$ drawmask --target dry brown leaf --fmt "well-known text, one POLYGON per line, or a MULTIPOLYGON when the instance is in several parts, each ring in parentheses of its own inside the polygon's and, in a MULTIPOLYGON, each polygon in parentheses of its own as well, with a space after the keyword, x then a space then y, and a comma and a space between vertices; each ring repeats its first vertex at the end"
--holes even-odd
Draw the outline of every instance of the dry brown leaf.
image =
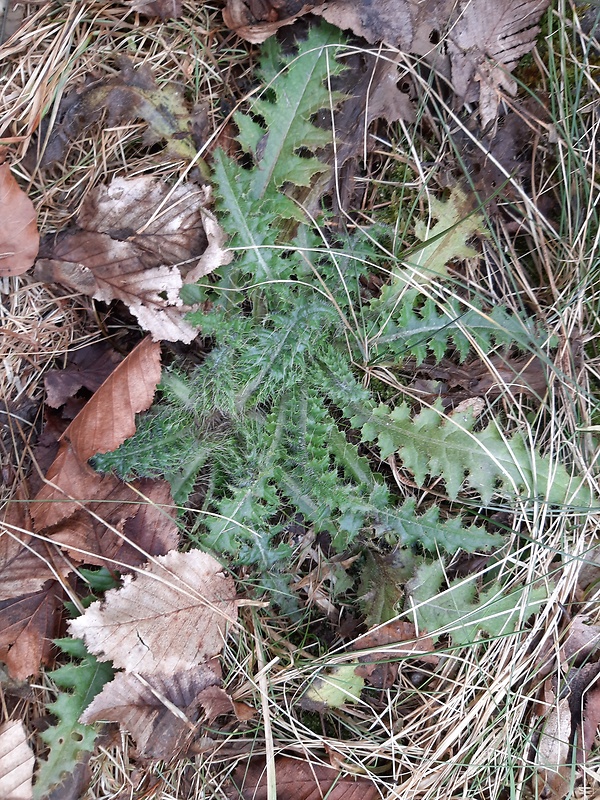
POLYGON ((128 0, 127 4, 131 7, 131 10, 150 17, 157 16, 162 20, 178 18, 181 14, 182 6, 182 0, 128 0))
POLYGON ((75 637, 84 639, 89 650, 101 660, 112 660, 117 668, 143 673, 146 678, 156 674, 171 676, 207 661, 222 650, 226 626, 238 617, 234 581, 223 573, 221 565, 209 555, 196 549, 185 553, 172 552, 157 558, 134 578, 125 575, 123 588, 107 592, 104 601, 92 604, 82 616, 70 623, 70 632, 75 637))
MULTIPOLYGON (((84 509, 76 510, 55 529, 48 531, 49 538, 67 552, 72 561, 100 566, 123 565, 135 566, 142 565, 149 556, 163 555, 176 548, 179 542, 179 532, 174 519, 176 512, 168 482, 143 479, 126 484, 111 474, 102 478, 94 473, 97 488, 88 485, 92 492, 93 500, 86 502, 84 509)), ((52 508, 65 508, 66 504, 57 502, 52 508)))
POLYGON ((64 369, 50 369, 45 374, 44 381, 46 392, 46 404, 53 408, 58 408, 77 393, 82 387, 94 393, 108 377, 122 359, 122 358, 105 340, 73 351, 69 355, 67 365, 64 369))
POLYGON ((152 402, 156 388, 161 376, 160 346, 146 338, 119 364, 65 431, 62 438, 70 443, 74 452, 81 461, 85 462, 97 453, 104 453, 114 450, 135 433, 135 414, 147 409, 152 402))
POLYGON ((520 58, 532 49, 539 29, 537 24, 548 5, 547 0, 477 0, 460 4, 460 20, 450 31, 447 44, 452 66, 452 81, 455 92, 467 102, 474 102, 480 93, 475 78, 492 92, 498 82, 507 80, 506 73, 512 71, 520 58), (501 67, 502 79, 494 70, 501 67))
MULTIPOLYGON (((26 154, 25 163, 29 169, 49 166, 66 161, 72 143, 88 136, 98 135, 100 126, 107 128, 123 125, 142 118, 147 124, 142 144, 154 146, 164 144, 166 153, 173 158, 189 162, 197 156, 198 148, 197 132, 204 134, 206 126, 188 106, 181 84, 156 80, 148 63, 136 65, 127 57, 117 51, 112 56, 119 71, 98 80, 93 73, 86 75, 83 83, 65 93, 53 115, 51 124, 43 119, 39 133, 26 154)), ((155 7, 163 4, 164 0, 156 0, 155 7)))
POLYGON ((65 230, 57 236, 44 239, 36 268, 36 278, 48 282, 57 282, 106 302, 117 300, 123 301, 155 340, 180 341, 188 343, 198 335, 198 330, 184 321, 186 311, 178 294, 184 282, 194 280, 197 273, 205 274, 231 259, 231 254, 222 248, 223 236, 215 219, 205 208, 210 198, 210 190, 185 184, 173 187, 147 176, 115 178, 108 187, 102 186, 88 196, 77 220, 78 228, 65 230), (204 229, 205 220, 210 224, 210 241, 204 229), (204 252, 205 259, 198 261, 204 252))
POLYGON ((55 547, 30 535, 31 523, 27 503, 24 497, 18 492, 16 497, 7 504, 0 527, 0 600, 5 600, 36 592, 48 581, 60 577, 65 578, 71 569, 65 558, 58 554, 55 547))
POLYGON ((588 625, 586 622, 587 618, 583 615, 577 614, 571 621, 567 630, 567 635, 561 647, 561 660, 577 665, 590 657, 594 651, 600 647, 600 626, 596 625, 588 625))
POLYGON ((368 654, 359 658, 361 664, 355 668, 355 672, 377 688, 389 688, 396 680, 399 668, 399 660, 411 656, 417 657, 421 661, 436 666, 439 662, 439 656, 434 652, 435 648, 433 640, 429 636, 417 635, 415 626, 411 623, 396 620, 377 627, 357 639, 353 645, 352 650, 365 650, 387 645, 389 649, 378 652, 374 650, 368 654))
POLYGON ((566 795, 568 787, 568 780, 571 770, 568 764, 569 746, 572 728, 572 717, 568 698, 564 698, 557 702, 554 698, 554 694, 550 686, 551 679, 547 679, 545 692, 547 704, 552 704, 550 712, 546 719, 537 748, 536 758, 537 772, 535 782, 539 797, 549 797, 558 800, 566 795))
POLYGON ((0 226, 0 276, 14 276, 22 274, 32 266, 37 255, 39 246, 39 236, 37 226, 37 218, 34 206, 30 199, 18 185, 11 172, 8 163, 0 164, 0 218, 2 222, 0 226))
POLYGON ((597 683, 585 693, 584 698, 583 718, 581 727, 582 741, 581 745, 584 759, 589 755, 595 742, 598 729, 600 722, 600 687, 597 683))
POLYGON ((27 731, 21 721, 9 721, 0 725, 0 797, 4 800, 31 800, 33 793, 32 786, 35 758, 32 750, 27 740, 27 731))
POLYGON ((249 41, 262 42, 283 25, 290 24, 296 17, 309 12, 322 15, 328 22, 344 30, 349 29, 371 43, 384 42, 401 50, 424 57, 441 73, 447 72, 449 62, 454 90, 463 102, 474 102, 480 97, 481 124, 485 127, 495 116, 502 89, 512 93, 514 83, 509 75, 520 58, 531 50, 539 30, 538 22, 549 0, 448 0, 364 0, 332 0, 326 3, 315 0, 305 3, 300 0, 229 0, 223 14, 226 24, 249 41))
POLYGON ((231 713, 233 709, 231 700, 220 686, 220 679, 209 665, 200 665, 190 670, 180 671, 170 675, 155 675, 147 680, 137 674, 119 673, 94 699, 79 720, 86 724, 99 721, 116 722, 134 737, 140 756, 147 758, 170 760, 185 754, 198 730, 198 723, 201 718, 209 724, 221 713, 231 713), (218 714, 214 713, 215 703, 219 703, 218 714))
POLYGON ((38 673, 40 664, 49 664, 52 647, 52 640, 56 635, 58 620, 58 613, 62 603, 62 588, 59 583, 52 581, 41 591, 0 602, 0 660, 5 663, 11 676, 18 681, 38 673))
MULTIPOLYGON (((343 776, 334 768, 287 757, 280 757, 275 760, 275 768, 277 788, 277 800, 321 800, 325 797, 329 800, 373 800, 380 797, 377 787, 369 780, 361 777, 343 776)), ((234 776, 236 787, 235 793, 231 797, 239 798, 241 793, 242 800, 267 800, 267 778, 264 760, 256 759, 249 764, 238 767, 234 776)))
POLYGON ((31 514, 37 531, 56 524, 81 508, 81 504, 114 491, 114 479, 110 476, 100 478, 86 463, 93 454, 114 450, 127 438, 135 434, 135 414, 150 407, 161 373, 160 358, 160 346, 146 338, 120 363, 63 433, 59 453, 47 473, 48 482, 38 493, 31 514))

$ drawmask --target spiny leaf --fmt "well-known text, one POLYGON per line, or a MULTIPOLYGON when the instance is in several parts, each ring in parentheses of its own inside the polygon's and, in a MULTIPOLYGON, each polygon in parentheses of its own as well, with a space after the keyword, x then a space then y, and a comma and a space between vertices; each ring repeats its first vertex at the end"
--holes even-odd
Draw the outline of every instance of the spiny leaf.
POLYGON ((263 198, 269 190, 277 190, 287 182, 300 186, 309 186, 315 175, 329 168, 317 158, 298 155, 300 148, 314 151, 332 141, 329 132, 312 124, 311 117, 322 108, 327 108, 339 98, 331 95, 323 84, 326 76, 339 73, 344 68, 333 58, 327 59, 325 52, 328 47, 333 49, 343 41, 340 32, 332 26, 320 26, 311 28, 300 54, 284 59, 280 73, 274 78, 271 87, 276 97, 274 102, 262 97, 253 103, 251 112, 264 120, 266 131, 262 131, 254 120, 238 113, 235 118, 240 130, 240 144, 255 156, 256 168, 251 174, 250 196, 255 200, 263 198))
POLYGON ((533 450, 519 432, 510 437, 505 436, 494 419, 481 431, 474 431, 475 420, 470 412, 445 416, 440 400, 433 407, 425 408, 413 418, 409 405, 401 404, 392 410, 383 404, 373 410, 368 420, 357 418, 361 425, 364 441, 377 441, 383 459, 397 451, 405 466, 413 473, 418 484, 423 486, 427 476, 444 478, 449 496, 455 500, 465 483, 479 493, 486 505, 495 494, 530 500, 539 498, 546 503, 562 506, 567 505, 588 509, 592 502, 591 491, 580 477, 569 474, 562 464, 533 450))
POLYGON ((436 302, 429 298, 423 303, 421 294, 415 290, 409 290, 400 294, 396 286, 392 284, 383 288, 380 298, 370 303, 368 316, 372 320, 370 337, 376 358, 414 356, 420 365, 431 353, 439 362, 450 347, 456 348, 462 363, 475 345, 482 352, 490 352, 493 348, 501 345, 507 348, 513 346, 527 351, 537 344, 542 344, 547 338, 536 331, 531 322, 499 305, 488 311, 479 310, 473 302, 468 307, 452 297, 436 302))
POLYGON ((482 631, 492 638, 513 633, 517 626, 538 610, 547 597, 547 590, 543 587, 531 589, 526 593, 521 587, 507 592, 500 584, 495 583, 484 591, 477 591, 477 575, 467 579, 457 579, 451 582, 447 591, 443 590, 445 574, 442 561, 421 563, 414 578, 407 584, 409 599, 408 606, 417 617, 419 629, 429 632, 433 638, 438 638, 441 632, 449 632, 455 645, 467 645, 473 643, 482 631), (526 596, 524 603, 519 601, 526 596))
POLYGON ((55 701, 47 706, 48 710, 58 718, 58 724, 45 730, 40 736, 50 749, 47 759, 41 762, 34 787, 34 799, 39 800, 45 797, 55 787, 60 785, 68 774, 74 769, 84 753, 93 750, 97 734, 93 726, 80 724, 78 720, 85 709, 106 683, 112 679, 113 671, 110 664, 98 662, 96 658, 88 653, 82 641, 75 639, 60 639, 55 641, 64 652, 77 659, 82 659, 80 663, 73 663, 61 667, 48 674, 60 688, 73 690, 69 692, 61 692, 55 701))

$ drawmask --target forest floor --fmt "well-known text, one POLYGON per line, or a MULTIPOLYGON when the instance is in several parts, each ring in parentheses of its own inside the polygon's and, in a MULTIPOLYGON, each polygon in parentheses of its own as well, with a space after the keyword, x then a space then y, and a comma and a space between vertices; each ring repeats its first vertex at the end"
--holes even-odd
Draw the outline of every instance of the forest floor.
POLYGON ((0 408, 2 476, 0 567, 0 800, 264 798, 268 800, 595 798, 600 797, 600 551, 598 546, 600 421, 600 182, 597 151, 600 126, 600 12, 597 3, 487 0, 300 3, 172 0, 0 2, 0 408))

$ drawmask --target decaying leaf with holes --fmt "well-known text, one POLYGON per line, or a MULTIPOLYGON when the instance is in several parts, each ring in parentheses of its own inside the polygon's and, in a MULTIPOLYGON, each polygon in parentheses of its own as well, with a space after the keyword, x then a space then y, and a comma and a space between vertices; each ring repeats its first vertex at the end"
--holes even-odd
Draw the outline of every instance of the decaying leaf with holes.
MULTIPOLYGON (((143 143, 149 145, 164 142, 166 153, 170 156, 190 162, 196 156, 198 148, 194 138, 194 115, 187 106, 181 86, 173 83, 164 83, 158 85, 149 66, 144 64, 135 69, 129 57, 116 54, 115 59, 120 69, 116 75, 98 80, 89 75, 84 85, 71 91, 63 98, 57 111, 55 123, 47 133, 45 123, 41 130, 42 140, 40 167, 47 167, 65 160, 71 143, 101 121, 107 127, 119 125, 141 118, 148 124, 143 143)), ((159 13, 159 6, 167 6, 166 2, 159 0, 145 6, 155 5, 155 13, 159 13)), ((197 162, 197 166, 205 167, 202 162, 197 162)))
POLYGON ((481 126, 485 128, 496 116, 502 92, 514 94, 516 85, 510 74, 519 59, 532 49, 539 29, 538 23, 548 4, 548 0, 468 0, 428 0, 422 3, 411 0, 380 0, 375 4, 368 0, 336 0, 326 3, 315 0, 229 0, 223 14, 226 24, 249 41, 262 42, 284 25, 291 24, 299 16, 309 13, 322 15, 331 24, 365 38, 371 43, 384 42, 404 52, 422 56, 441 73, 452 79, 455 92, 462 102, 476 102, 479 98, 481 126))

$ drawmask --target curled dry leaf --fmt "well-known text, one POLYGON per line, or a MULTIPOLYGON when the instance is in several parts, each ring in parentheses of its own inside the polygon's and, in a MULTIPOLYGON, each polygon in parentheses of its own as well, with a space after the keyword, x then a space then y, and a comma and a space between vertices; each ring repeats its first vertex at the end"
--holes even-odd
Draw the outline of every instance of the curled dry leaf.
POLYGON ((150 676, 155 674, 171 676, 199 665, 221 652, 227 625, 238 618, 234 581, 223 573, 221 565, 209 555, 195 549, 185 553, 172 552, 157 558, 134 578, 126 575, 122 589, 108 591, 104 601, 92 604, 82 616, 70 623, 70 632, 74 637, 83 638, 89 651, 102 660, 112 660, 116 667, 150 676))
POLYGON ((0 276, 14 276, 22 274, 32 266, 37 255, 39 246, 39 236, 37 227, 36 214, 33 204, 27 195, 18 185, 11 172, 8 163, 0 164, 0 218, 2 222, 0 226, 0 276))
POLYGON ((215 219, 205 208, 210 198, 210 190, 189 185, 170 186, 145 175, 133 178, 115 178, 108 187, 101 186, 87 197, 77 220, 77 227, 44 239, 36 269, 38 279, 48 282, 56 282, 105 302, 123 301, 155 340, 192 342, 199 331, 184 320, 186 311, 179 296, 184 282, 193 281, 229 260, 232 255, 222 247, 224 236, 215 219), (209 237, 203 226, 209 224, 209 237))
POLYGON ((108 683, 87 708, 79 720, 86 724, 98 721, 115 721, 133 736, 141 757, 170 760, 175 756, 185 754, 197 730, 201 717, 209 724, 222 713, 232 713, 233 705, 231 699, 220 686, 220 678, 209 665, 201 665, 189 670, 181 671, 171 675, 153 676, 150 682, 136 674, 119 673, 112 682, 108 683))
MULTIPOLYGON (((321 800, 325 797, 329 800, 373 800, 380 797, 377 787, 368 779, 361 777, 345 776, 332 767, 286 757, 280 757, 275 760, 275 769, 278 800, 321 800)), ((245 800, 268 800, 267 775, 264 760, 254 759, 247 765, 242 764, 234 773, 235 792, 230 795, 232 799, 241 797, 245 800)))
POLYGON ((31 800, 33 793, 32 786, 35 757, 27 739, 27 733, 25 727, 21 721, 9 721, 0 725, 0 797, 4 800, 31 800))

